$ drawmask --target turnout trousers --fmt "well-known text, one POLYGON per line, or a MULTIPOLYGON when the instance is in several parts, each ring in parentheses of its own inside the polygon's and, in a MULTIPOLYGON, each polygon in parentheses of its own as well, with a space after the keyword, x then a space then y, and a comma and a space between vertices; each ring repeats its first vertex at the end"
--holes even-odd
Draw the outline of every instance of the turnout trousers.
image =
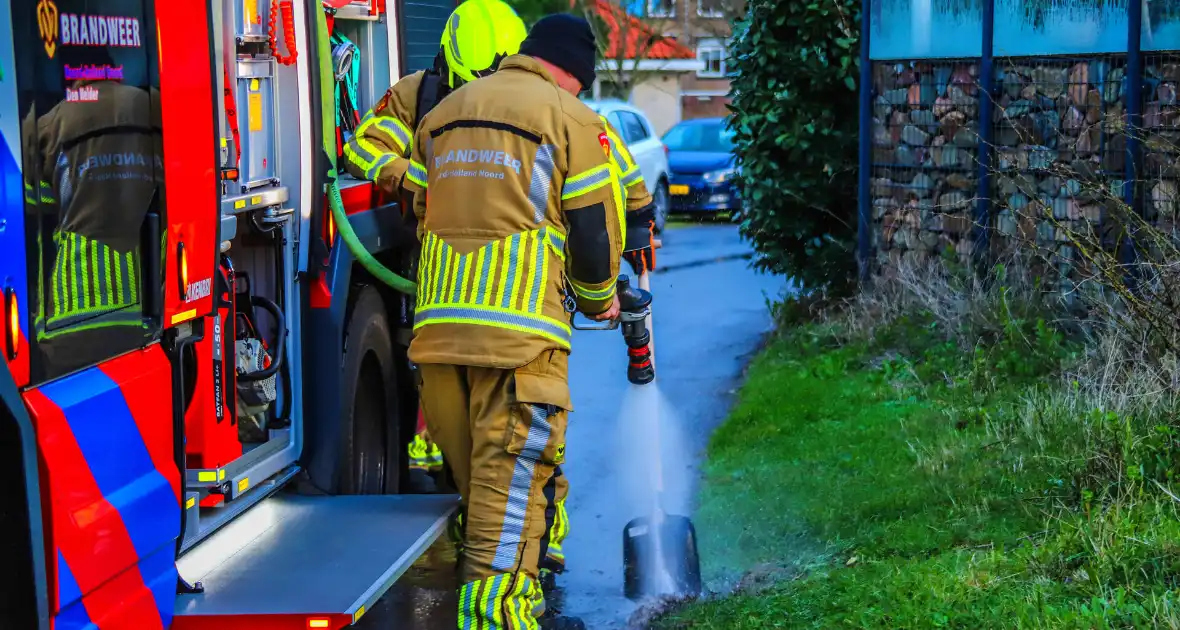
POLYGON ((458 628, 530 630, 538 628, 536 617, 545 607, 538 574, 540 561, 545 558, 558 510, 555 471, 564 458, 566 429, 570 407, 568 383, 568 354, 559 350, 549 350, 516 370, 457 365, 419 364, 421 399, 427 428, 446 459, 460 493, 463 508, 461 581, 458 628))

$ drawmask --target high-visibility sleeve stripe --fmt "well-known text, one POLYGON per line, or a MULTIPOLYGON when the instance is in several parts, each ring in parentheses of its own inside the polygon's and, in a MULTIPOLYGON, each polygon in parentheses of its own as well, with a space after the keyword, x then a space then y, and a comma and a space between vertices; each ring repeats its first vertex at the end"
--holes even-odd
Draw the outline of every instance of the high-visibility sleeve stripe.
POLYGON ((346 159, 352 164, 356 166, 362 171, 367 171, 371 166, 374 160, 372 154, 360 146, 356 135, 344 145, 344 154, 346 159))
POLYGON ((599 301, 607 300, 613 297, 617 287, 613 283, 606 288, 602 289, 592 289, 571 279, 571 283, 576 294, 586 300, 599 301))
POLYGON ((363 134, 367 126, 363 123, 349 142, 353 150, 357 152, 360 158, 366 162, 371 163, 377 159, 383 152, 367 140, 363 134))
POLYGON ((410 142, 411 134, 410 130, 399 120, 392 117, 380 116, 374 118, 371 123, 374 126, 388 134, 396 143, 400 150, 404 151, 410 142))
POLYGON ((423 188, 427 188, 427 171, 425 167, 413 160, 411 160, 406 175, 407 179, 423 188))
POLYGON ((612 154, 617 166, 621 170, 628 170, 634 165, 630 162, 629 162, 619 149, 619 140, 612 133, 610 140, 611 142, 612 154))
POLYGON ((644 181, 641 171, 636 167, 632 172, 623 176, 622 183, 625 187, 629 188, 644 181))
POLYGON ((371 181, 376 181, 380 174, 380 172, 384 167, 393 162, 395 156, 392 154, 384 154, 368 169, 366 169, 366 178, 371 181))
POLYGON ((562 201, 569 200, 589 193, 609 183, 611 173, 608 165, 602 165, 566 180, 562 190, 562 201))

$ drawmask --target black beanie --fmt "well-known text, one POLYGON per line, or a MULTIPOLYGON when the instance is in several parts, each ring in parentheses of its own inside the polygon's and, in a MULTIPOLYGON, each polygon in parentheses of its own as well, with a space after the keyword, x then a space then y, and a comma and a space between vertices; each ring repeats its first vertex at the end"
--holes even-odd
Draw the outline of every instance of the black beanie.
POLYGON ((595 69, 597 50, 593 33, 589 24, 585 19, 566 13, 548 15, 535 23, 520 48, 519 53, 548 61, 573 75, 582 85, 583 90, 588 89, 593 85, 596 76, 595 69))

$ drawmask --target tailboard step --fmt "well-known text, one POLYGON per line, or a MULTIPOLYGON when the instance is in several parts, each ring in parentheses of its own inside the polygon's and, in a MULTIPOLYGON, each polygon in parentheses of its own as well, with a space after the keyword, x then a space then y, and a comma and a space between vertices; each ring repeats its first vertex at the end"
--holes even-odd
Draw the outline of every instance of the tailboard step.
POLYGON ((426 495, 340 496, 305 496, 282 494, 267 498, 180 557, 177 563, 180 574, 191 583, 202 582, 204 593, 177 596, 173 630, 201 630, 342 628, 358 620, 444 531, 448 516, 459 506, 456 496, 426 495))

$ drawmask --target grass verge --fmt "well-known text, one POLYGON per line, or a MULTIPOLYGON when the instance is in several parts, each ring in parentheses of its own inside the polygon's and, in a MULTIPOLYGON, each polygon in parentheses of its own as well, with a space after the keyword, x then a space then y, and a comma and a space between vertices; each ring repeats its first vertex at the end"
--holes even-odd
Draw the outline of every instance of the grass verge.
POLYGON ((712 440, 696 521, 708 580, 716 589, 736 585, 732 593, 690 604, 661 618, 658 628, 1180 628, 1180 521, 1171 484, 1180 456, 1180 430, 1176 419, 1174 359, 1142 354, 1114 322, 1054 321, 1036 286, 1013 286, 1002 269, 986 284, 961 281, 944 269, 918 269, 827 317, 786 329, 753 364, 736 408, 712 440))

